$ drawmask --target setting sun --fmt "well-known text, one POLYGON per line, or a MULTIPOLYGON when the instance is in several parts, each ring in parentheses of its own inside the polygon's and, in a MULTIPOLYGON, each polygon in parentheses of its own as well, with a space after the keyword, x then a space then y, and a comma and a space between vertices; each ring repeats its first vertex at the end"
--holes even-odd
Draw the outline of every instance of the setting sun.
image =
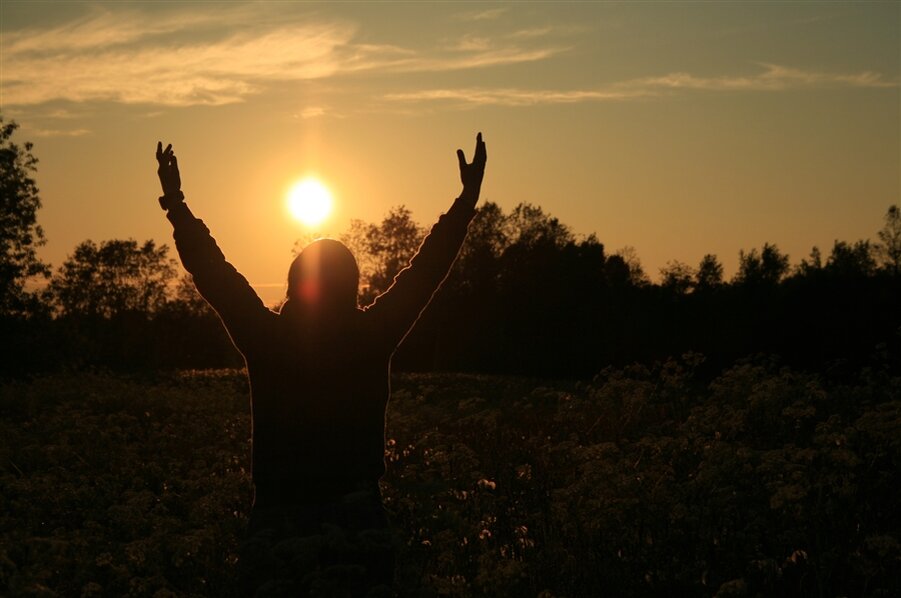
POLYGON ((332 196, 328 188, 316 178, 308 177, 294 184, 290 189, 287 196, 288 209, 294 217, 305 225, 312 226, 320 224, 330 213, 332 206, 332 196))

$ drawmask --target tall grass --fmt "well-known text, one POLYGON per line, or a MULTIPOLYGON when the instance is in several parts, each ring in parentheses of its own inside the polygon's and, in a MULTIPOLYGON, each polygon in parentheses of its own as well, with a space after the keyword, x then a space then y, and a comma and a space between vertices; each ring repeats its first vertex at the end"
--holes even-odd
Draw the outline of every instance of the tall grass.
MULTIPOLYGON (((781 368, 768 359, 740 362, 706 385, 693 377, 698 355, 663 364, 605 371, 589 383, 555 383, 515 378, 451 375, 411 375, 396 377, 389 412, 384 498, 403 541, 396 579, 404 596, 896 595, 901 589, 901 510, 896 508, 901 468, 901 380, 875 369, 862 370, 853 379, 835 380, 781 368)), ((238 537, 244 532, 250 502, 248 397, 241 371, 188 371, 142 379, 99 373, 60 374, 0 385, 0 593, 13 595, 233 596, 238 537)))

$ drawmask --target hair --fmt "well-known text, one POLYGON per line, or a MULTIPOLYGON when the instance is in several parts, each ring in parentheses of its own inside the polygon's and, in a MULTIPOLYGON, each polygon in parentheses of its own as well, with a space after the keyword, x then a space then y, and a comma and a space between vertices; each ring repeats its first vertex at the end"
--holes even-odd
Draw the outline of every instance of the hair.
POLYGON ((350 250, 342 243, 334 239, 325 238, 316 240, 304 247, 291 264, 288 275, 287 300, 303 300, 304 283, 311 282, 316 285, 318 298, 329 308, 356 307, 360 273, 356 260, 350 250))

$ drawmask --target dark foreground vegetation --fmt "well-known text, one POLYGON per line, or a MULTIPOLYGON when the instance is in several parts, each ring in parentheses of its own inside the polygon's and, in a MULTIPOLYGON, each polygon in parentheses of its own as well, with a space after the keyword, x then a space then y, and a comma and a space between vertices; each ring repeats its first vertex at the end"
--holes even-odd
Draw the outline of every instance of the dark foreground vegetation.
MULTIPOLYGON (((567 384, 506 377, 407 374, 396 379, 389 411, 388 473, 382 489, 400 536, 399 588, 410 596, 896 596, 901 590, 901 514, 896 496, 901 480, 901 380, 877 361, 852 376, 813 375, 779 366, 772 357, 742 361, 706 384, 695 376, 702 358, 692 355, 656 366, 605 370, 591 382, 567 384)), ((98 373, 60 374, 0 385, 0 594, 20 596, 233 596, 237 541, 245 526, 250 501, 247 391, 242 371, 191 371, 147 378, 98 373)), ((322 571, 322 595, 339 595, 340 578, 322 571)), ((326 533, 313 542, 344 542, 326 533)))

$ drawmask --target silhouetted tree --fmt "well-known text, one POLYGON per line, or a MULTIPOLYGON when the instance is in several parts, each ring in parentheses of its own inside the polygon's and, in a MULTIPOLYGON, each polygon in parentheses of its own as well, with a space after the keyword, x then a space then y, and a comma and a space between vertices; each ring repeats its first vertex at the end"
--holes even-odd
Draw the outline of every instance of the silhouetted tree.
POLYGON ((480 293, 489 292, 491 287, 496 283, 500 268, 500 259, 509 244, 507 217, 496 203, 487 202, 476 210, 476 214, 470 224, 467 236, 454 267, 448 286, 462 290, 471 291, 480 293))
POLYGON ((476 210, 476 214, 470 224, 465 242, 460 252, 459 261, 464 261, 471 257, 475 259, 479 256, 489 256, 494 259, 499 258, 510 242, 507 221, 507 217, 496 203, 487 202, 476 210))
POLYGON ((686 295, 694 289, 696 274, 693 268, 687 264, 676 260, 667 262, 666 266, 660 269, 661 279, 661 286, 665 289, 677 295, 686 295))
POLYGON ((98 316, 104 318, 111 318, 122 313, 134 313, 148 316, 160 310, 166 302, 170 292, 170 286, 176 275, 176 264, 168 255, 168 247, 164 245, 157 247, 152 239, 139 246, 135 239, 102 241, 99 246, 90 240, 82 242, 61 266, 51 281, 50 291, 58 309, 64 315, 98 316))
POLYGON ((45 243, 43 230, 37 223, 36 213, 41 206, 37 185, 31 175, 36 169, 37 160, 32 153, 32 143, 26 141, 21 147, 10 140, 18 125, 14 122, 4 123, 0 116, 0 315, 24 316, 33 313, 40 307, 39 293, 25 289, 27 282, 33 279, 47 279, 51 268, 37 257, 36 249, 45 243))
POLYGON ((875 273, 877 266, 873 253, 873 249, 869 241, 861 240, 852 244, 842 241, 835 241, 831 254, 826 263, 824 270, 833 275, 846 278, 855 277, 868 277, 875 273))
POLYGON ((508 243, 501 256, 501 286, 505 288, 510 300, 527 296, 532 300, 543 291, 543 287, 550 285, 550 277, 553 273, 560 250, 574 240, 572 232, 555 218, 545 214, 541 208, 527 203, 523 203, 516 206, 512 212, 504 219, 505 235, 508 243))
POLYGON ((618 254, 610 255, 605 261, 604 266, 604 274, 606 283, 612 287, 623 287, 629 285, 631 280, 631 274, 629 265, 623 257, 618 254))
POLYGON ((361 293, 360 304, 367 305, 376 296, 390 287, 396 274, 407 265, 410 259, 416 252, 426 232, 412 219, 412 213, 404 205, 392 208, 380 224, 369 224, 359 220, 353 220, 348 231, 341 239, 351 250, 357 259, 361 277, 361 293))
POLYGON ((702 259, 695 274, 696 288, 700 290, 709 290, 723 285, 723 268, 714 254, 706 254, 702 259))
POLYGON ((178 280, 169 298, 166 302, 164 308, 168 312, 197 318, 204 317, 208 317, 214 314, 213 310, 198 292, 189 273, 184 273, 178 280))
POLYGON ((622 259, 623 263, 628 267, 629 275, 629 283, 635 286, 640 286, 649 284, 650 280, 644 270, 635 248, 631 246, 625 246, 614 254, 622 259))
POLYGON ((796 270, 797 274, 803 277, 809 277, 821 272, 823 268, 822 255, 820 249, 815 245, 811 250, 810 254, 808 258, 802 259, 796 270))
POLYGON ((789 270, 789 256, 780 252, 775 244, 765 243, 761 251, 753 249, 747 253, 741 250, 739 256, 740 261, 739 268, 734 282, 746 285, 776 285, 785 277, 789 270))
POLYGON ((545 245, 546 246, 561 247, 574 240, 573 234, 567 225, 560 223, 558 219, 547 214, 539 207, 524 202, 515 207, 505 220, 506 229, 506 235, 510 245, 531 246, 545 245))
POLYGON ((895 276, 901 274, 901 210, 896 204, 889 207, 884 219, 884 227, 877 233, 881 242, 878 248, 883 267, 895 276))

